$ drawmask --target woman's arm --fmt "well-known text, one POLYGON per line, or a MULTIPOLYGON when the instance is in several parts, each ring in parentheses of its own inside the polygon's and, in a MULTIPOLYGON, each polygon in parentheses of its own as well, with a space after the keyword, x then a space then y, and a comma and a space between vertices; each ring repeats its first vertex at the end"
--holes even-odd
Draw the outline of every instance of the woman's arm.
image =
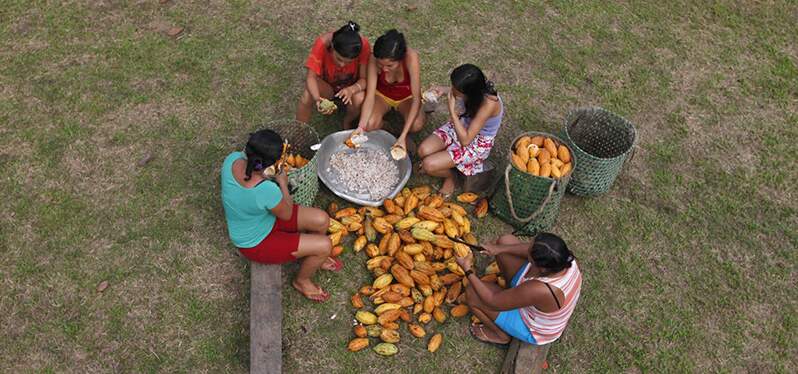
POLYGON ((366 89, 366 79, 368 67, 368 63, 358 65, 358 78, 353 84, 341 89, 339 92, 335 93, 335 96, 341 98, 345 105, 351 105, 354 95, 366 89))
MULTIPOLYGON (((458 138, 460 145, 464 147, 469 145, 481 130, 490 116, 495 110, 499 104, 495 101, 489 99, 485 99, 482 106, 478 111, 476 115, 471 121, 467 130, 458 117, 456 123, 453 119, 454 128, 458 138)), ((450 114, 451 118, 456 116, 450 114)))
POLYGON ((408 115, 405 119, 404 127, 398 140, 403 140, 399 143, 403 148, 405 143, 404 140, 409 132, 419 113, 421 106, 421 92, 420 69, 419 58, 418 53, 414 50, 409 50, 407 56, 407 67, 409 70, 411 92, 413 96, 411 106, 408 115))
POLYGON ((495 291, 487 287, 484 282, 472 273, 468 278, 469 283, 474 290, 485 305, 492 309, 499 311, 506 311, 537 304, 538 300, 542 300, 546 295, 541 292, 545 287, 540 286, 537 281, 530 281, 522 283, 516 287, 506 289, 499 291, 495 291))
POLYGON ((368 65, 367 83, 366 84, 367 87, 363 105, 362 105, 360 117, 358 124, 358 131, 363 131, 367 128, 368 122, 372 114, 374 105, 377 80, 377 67, 374 59, 370 59, 368 65))
POLYGON ((533 243, 525 242, 524 243, 512 244, 482 244, 488 254, 495 256, 501 254, 507 254, 525 259, 528 259, 529 251, 533 243))
POLYGON ((321 99, 317 80, 319 77, 312 71, 308 68, 306 78, 306 87, 308 91, 317 105, 321 99))
POLYGON ((287 173, 282 172, 275 177, 275 179, 282 194, 282 199, 271 211, 276 217, 282 220, 290 220, 293 212, 293 199, 289 191, 287 173))

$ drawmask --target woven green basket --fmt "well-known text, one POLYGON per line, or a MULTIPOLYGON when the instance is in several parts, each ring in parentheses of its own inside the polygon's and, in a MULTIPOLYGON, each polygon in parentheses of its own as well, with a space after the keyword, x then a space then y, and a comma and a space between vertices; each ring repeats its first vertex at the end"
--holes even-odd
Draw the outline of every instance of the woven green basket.
POLYGON ((600 107, 574 109, 567 114, 564 125, 563 136, 571 149, 574 160, 579 162, 575 165, 572 178, 568 186, 568 191, 578 196, 594 196, 607 192, 615 181, 625 162, 633 153, 636 136, 635 128, 630 122, 619 116, 600 107))
MULTIPOLYGON (((542 231, 549 229, 555 222, 559 212, 560 202, 565 192, 572 173, 566 175, 558 179, 536 176, 520 170, 514 166, 512 162, 508 162, 499 181, 499 184, 495 193, 490 200, 490 206, 493 212, 501 219, 516 228, 514 234, 522 236, 533 236, 542 231)), ((568 145, 559 138, 549 134, 538 132, 527 132, 516 137, 510 144, 510 148, 507 154, 508 160, 512 153, 511 147, 523 136, 543 136, 551 138, 560 144, 568 145)), ((576 167, 577 160, 572 160, 574 167, 576 167)))
POLYGON ((319 189, 319 183, 317 173, 317 161, 316 152, 309 149, 313 145, 319 143, 319 137, 315 130, 308 125, 294 120, 276 120, 266 124, 265 128, 271 129, 275 131, 284 139, 288 141, 291 147, 289 152, 293 154, 298 154, 309 160, 308 164, 298 169, 291 170, 288 174, 293 199, 295 203, 304 206, 311 206, 314 202, 319 189))

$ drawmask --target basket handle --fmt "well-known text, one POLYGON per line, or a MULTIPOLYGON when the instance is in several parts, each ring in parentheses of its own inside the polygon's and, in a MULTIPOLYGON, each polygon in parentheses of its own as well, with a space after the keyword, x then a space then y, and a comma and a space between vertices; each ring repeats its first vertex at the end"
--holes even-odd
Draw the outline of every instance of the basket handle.
POLYGON ((538 209, 529 216, 523 219, 518 216, 514 208, 512 194, 510 190, 510 186, 509 173, 512 167, 512 164, 509 164, 505 171, 505 190, 509 207, 510 208, 510 212, 514 219, 523 223, 528 223, 540 214, 548 203, 558 182, 554 181, 550 184, 548 192, 546 197, 538 209))

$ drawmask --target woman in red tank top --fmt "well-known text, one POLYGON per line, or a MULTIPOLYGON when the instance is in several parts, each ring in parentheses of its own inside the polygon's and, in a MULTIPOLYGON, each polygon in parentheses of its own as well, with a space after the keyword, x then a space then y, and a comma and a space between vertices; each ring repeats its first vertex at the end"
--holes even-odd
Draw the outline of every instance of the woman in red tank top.
POLYGON ((392 109, 398 111, 404 119, 404 126, 395 144, 407 150, 406 141, 408 133, 421 131, 425 121, 425 114, 421 109, 421 88, 419 60, 417 50, 407 48, 403 34, 392 28, 376 40, 373 50, 374 57, 369 62, 367 77, 367 88, 358 126, 358 131, 370 131, 382 128, 384 115, 392 109))

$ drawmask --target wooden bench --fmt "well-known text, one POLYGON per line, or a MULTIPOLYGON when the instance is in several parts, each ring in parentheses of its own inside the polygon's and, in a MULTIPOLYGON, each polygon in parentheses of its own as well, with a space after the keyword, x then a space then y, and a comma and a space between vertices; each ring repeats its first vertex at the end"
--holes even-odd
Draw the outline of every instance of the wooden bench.
POLYGON ((513 339, 508 349, 501 371, 502 374, 518 374, 523 373, 527 374, 531 373, 538 374, 547 366, 546 361, 546 357, 549 350, 550 344, 542 345, 533 345, 522 342, 516 339, 513 339))
POLYGON ((250 261, 251 266, 250 321, 250 373, 264 374, 281 373, 282 369, 282 338, 281 334, 282 318, 281 290, 282 286, 280 265, 265 265, 250 261))

